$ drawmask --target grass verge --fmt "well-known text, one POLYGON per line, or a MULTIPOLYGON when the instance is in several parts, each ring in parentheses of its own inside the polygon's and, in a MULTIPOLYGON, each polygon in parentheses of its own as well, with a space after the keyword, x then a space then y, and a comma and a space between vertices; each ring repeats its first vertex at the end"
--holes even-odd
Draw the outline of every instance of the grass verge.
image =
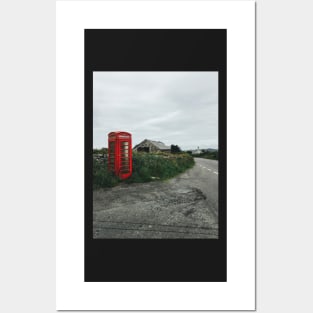
MULTIPOLYGON (((179 174, 192 167, 195 163, 193 157, 186 153, 170 154, 172 153, 139 153, 133 152, 133 169, 132 176, 123 181, 126 183, 140 183, 158 180, 163 180, 171 178, 179 174)), ((96 189, 115 186, 122 181, 112 173, 108 172, 106 159, 101 161, 93 159, 93 189, 96 189)))

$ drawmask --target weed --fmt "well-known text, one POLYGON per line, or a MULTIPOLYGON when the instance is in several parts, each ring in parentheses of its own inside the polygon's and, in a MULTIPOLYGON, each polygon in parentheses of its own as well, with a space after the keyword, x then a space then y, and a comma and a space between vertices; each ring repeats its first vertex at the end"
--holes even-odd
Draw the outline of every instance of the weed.
MULTIPOLYGON (((189 155, 185 153, 178 153, 174 154, 168 153, 155 153, 133 152, 133 169, 132 176, 124 181, 126 183, 141 183, 156 180, 163 180, 171 178, 181 173, 190 168, 195 164, 193 158, 189 155)), ((93 166, 93 189, 116 186, 121 180, 112 173, 108 172, 106 158, 102 161, 98 161, 94 160, 93 166)))

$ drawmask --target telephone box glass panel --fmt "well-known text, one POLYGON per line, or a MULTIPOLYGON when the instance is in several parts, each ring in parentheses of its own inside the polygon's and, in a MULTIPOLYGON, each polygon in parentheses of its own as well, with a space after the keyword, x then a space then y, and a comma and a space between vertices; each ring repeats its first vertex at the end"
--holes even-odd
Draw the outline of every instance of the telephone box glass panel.
POLYGON ((109 133, 108 138, 108 170, 114 172, 116 176, 120 177, 121 179, 125 179, 131 176, 132 172, 132 147, 131 134, 126 132, 113 132, 109 133))

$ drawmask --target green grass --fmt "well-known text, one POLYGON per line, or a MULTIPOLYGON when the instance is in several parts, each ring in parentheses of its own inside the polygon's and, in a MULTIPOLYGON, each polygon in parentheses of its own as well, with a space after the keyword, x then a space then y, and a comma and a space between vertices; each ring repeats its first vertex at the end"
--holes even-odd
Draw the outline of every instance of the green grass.
POLYGON ((98 189, 102 187, 111 187, 115 186, 119 183, 120 179, 112 173, 107 170, 107 161, 98 161, 94 159, 93 162, 93 189, 98 189))
POLYGON ((205 152, 198 155, 195 155, 195 157, 204 158, 209 159, 218 160, 218 151, 213 151, 211 152, 205 152))
MULTIPOLYGON (((186 153, 170 154, 172 153, 139 153, 133 152, 133 171, 132 176, 123 181, 126 183, 140 183, 158 180, 163 180, 171 178, 181 173, 190 168, 194 165, 194 161, 192 157, 186 153)), ((98 161, 94 160, 93 167, 93 189, 116 186, 121 180, 107 170, 107 161, 98 161)))

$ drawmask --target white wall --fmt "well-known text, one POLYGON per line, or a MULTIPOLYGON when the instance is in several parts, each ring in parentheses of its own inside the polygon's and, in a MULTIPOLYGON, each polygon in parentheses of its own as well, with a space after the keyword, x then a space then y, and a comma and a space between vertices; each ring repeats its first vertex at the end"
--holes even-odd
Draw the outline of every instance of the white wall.
MULTIPOLYGON (((257 224, 257 312, 312 312, 312 226, 313 214, 311 177, 313 153, 312 148, 312 77, 313 64, 312 37, 313 21, 312 16, 312 1, 259 0, 257 4, 257 224)), ((55 1, 3 1, 0 8, 1 54, 0 131, 1 137, 1 175, 0 220, 1 256, 0 260, 1 294, 0 308, 2 312, 19 312, 46 313, 55 312, 55 118, 55 1)))

